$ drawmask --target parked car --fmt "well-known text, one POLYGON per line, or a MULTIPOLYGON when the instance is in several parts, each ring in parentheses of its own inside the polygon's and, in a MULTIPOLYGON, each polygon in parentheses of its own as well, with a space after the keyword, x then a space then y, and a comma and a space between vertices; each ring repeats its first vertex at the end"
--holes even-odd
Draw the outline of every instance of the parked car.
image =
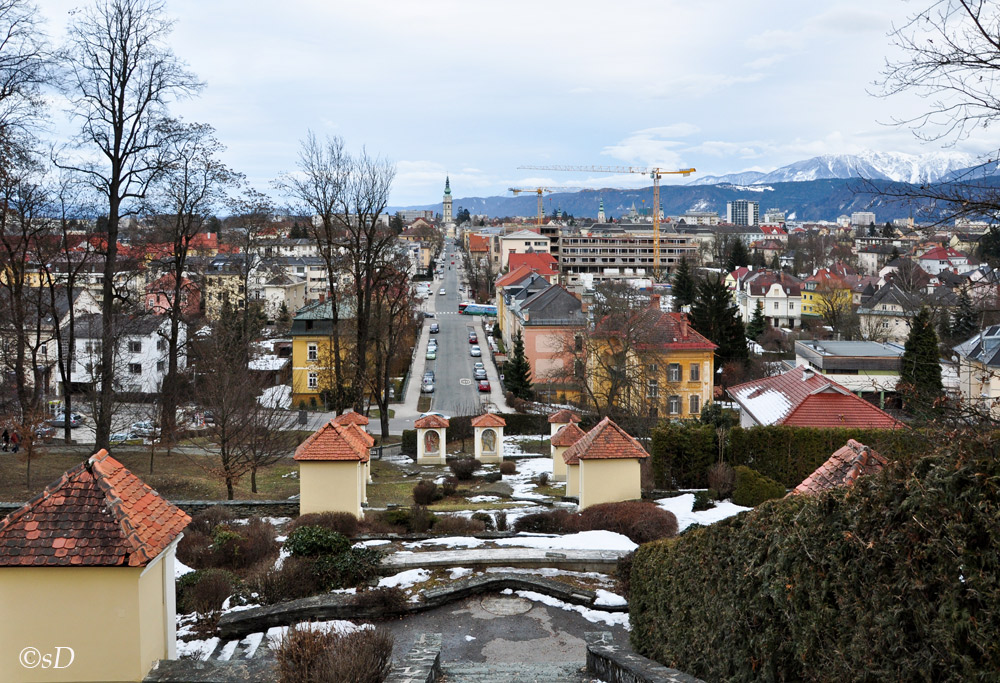
POLYGON ((158 426, 151 421, 136 421, 131 426, 131 432, 140 437, 147 438, 157 437, 158 433, 158 426))
POLYGON ((470 347, 470 355, 473 357, 481 357, 481 350, 478 345, 474 345, 470 347))
POLYGON ((56 429, 50 425, 43 424, 37 427, 35 431, 35 440, 47 441, 51 440, 56 434, 56 429))
POLYGON ((487 374, 485 370, 478 368, 474 370, 474 379, 478 381, 487 379, 487 374))
POLYGON ((214 424, 215 422, 213 413, 209 410, 205 410, 203 414, 203 420, 205 424, 214 424))
POLYGON ((469 336, 469 343, 472 344, 478 344, 478 339, 477 335, 473 334, 469 336))
POLYGON ((141 439, 142 437, 130 431, 126 431, 122 432, 118 432, 110 434, 109 441, 110 445, 120 445, 129 441, 141 439))
POLYGON ((484 379, 478 382, 478 390, 481 392, 487 392, 491 391, 491 389, 489 381, 484 379))
POLYGON ((436 334, 440 332, 440 328, 438 323, 435 322, 430 325, 429 332, 432 334, 436 334))
POLYGON ((429 348, 425 356, 426 360, 436 360, 436 348, 429 348))
POLYGON ((421 385, 421 393, 434 393, 435 385, 433 381, 424 380, 421 385))
POLYGON ((424 318, 434 318, 435 316, 436 315, 432 312, 428 312, 426 310, 423 314, 424 318))
POLYGON ((482 361, 478 361, 474 363, 474 368, 477 369, 481 369, 485 370, 485 366, 483 362, 482 361))
POLYGON ((429 412, 425 412, 420 414, 418 419, 426 417, 433 415, 450 421, 450 417, 440 412, 431 411, 429 412))
MULTIPOLYGON (((51 426, 56 427, 65 427, 66 424, 65 413, 57 413, 53 418, 48 421, 51 426)), ((71 413, 69 422, 71 428, 77 428, 82 424, 83 418, 79 414, 71 413)))
POLYGON ((435 375, 434 371, 426 371, 423 377, 423 381, 429 381, 433 383, 435 379, 435 375))

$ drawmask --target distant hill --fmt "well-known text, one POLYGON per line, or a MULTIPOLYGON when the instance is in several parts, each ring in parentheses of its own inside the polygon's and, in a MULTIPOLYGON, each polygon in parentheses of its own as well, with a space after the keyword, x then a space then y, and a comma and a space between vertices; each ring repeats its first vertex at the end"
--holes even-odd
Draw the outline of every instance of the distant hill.
MULTIPOLYGON (((926 220, 918 211, 925 208, 912 203, 894 203, 868 192, 866 183, 857 178, 841 179, 837 178, 797 182, 781 182, 762 184, 673 185, 661 187, 661 202, 666 215, 679 215, 689 211, 716 211, 724 220, 727 201, 747 199, 760 202, 761 216, 768 208, 775 207, 785 211, 789 219, 800 221, 835 220, 838 216, 858 211, 873 211, 880 223, 910 216, 926 220)), ((556 193, 546 196, 545 207, 547 214, 557 207, 576 217, 596 218, 600 202, 603 197, 606 216, 618 218, 628 213, 633 204, 640 212, 644 206, 652 208, 652 187, 638 189, 613 189, 591 190, 572 193, 556 193)), ((473 214, 485 214, 493 217, 534 216, 537 211, 537 198, 533 195, 522 196, 470 197, 454 198, 453 203, 455 214, 463 207, 473 214)), ((392 213, 400 208, 442 210, 441 203, 416 206, 388 208, 392 213)), ((871 181, 879 187, 907 184, 884 181, 871 181)))

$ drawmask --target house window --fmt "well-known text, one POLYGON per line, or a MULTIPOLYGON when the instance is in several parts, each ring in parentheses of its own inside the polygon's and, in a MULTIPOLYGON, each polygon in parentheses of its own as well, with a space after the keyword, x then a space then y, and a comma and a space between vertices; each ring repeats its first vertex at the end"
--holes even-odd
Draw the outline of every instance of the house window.
POLYGON ((314 372, 310 372, 308 375, 308 388, 313 389, 318 388, 318 373, 314 372))
POLYGON ((689 403, 689 414, 700 414, 700 396, 696 394, 690 396, 689 403))
POLYGON ((161 339, 157 341, 157 350, 160 351, 165 351, 167 347, 167 343, 165 339, 161 339))
POLYGON ((776 300, 776 302, 774 302, 774 310, 778 310, 779 306, 779 304, 776 300))
POLYGON ((576 378, 581 379, 584 377, 585 369, 585 363, 581 360, 575 360, 574 365, 574 373, 576 378))
POLYGON ((137 363, 131 363, 128 365, 130 374, 138 375, 142 373, 142 368, 141 364, 137 363))
POLYGON ((654 399, 658 397, 658 380, 647 380, 647 398, 652 398, 654 399))
POLYGON ((583 339, 581 335, 576 335, 574 341, 574 345, 575 351, 579 352, 583 350, 583 339))
POLYGON ((681 410, 681 396, 674 395, 669 397, 668 404, 668 408, 669 414, 674 415, 680 414, 681 410))
POLYGON ((689 375, 690 381, 700 381, 700 364, 696 363, 692 363, 690 366, 690 370, 689 375))
POLYGON ((157 361, 156 368, 157 372, 164 372, 165 370, 165 361, 157 361))
POLYGON ((314 343, 309 343, 307 352, 309 361, 318 361, 318 345, 314 343))
POLYGON ((668 382, 677 382, 681 381, 682 377, 681 368, 680 364, 676 363, 672 363, 668 365, 667 378, 668 382))
POLYGON ((129 353, 142 353, 142 343, 139 341, 129 341, 129 353))
POLYGON ((656 364, 648 364, 647 366, 647 370, 648 374, 653 375, 655 375, 658 371, 658 365, 656 364))
POLYGON ((794 310, 794 303, 789 303, 789 310, 794 310))

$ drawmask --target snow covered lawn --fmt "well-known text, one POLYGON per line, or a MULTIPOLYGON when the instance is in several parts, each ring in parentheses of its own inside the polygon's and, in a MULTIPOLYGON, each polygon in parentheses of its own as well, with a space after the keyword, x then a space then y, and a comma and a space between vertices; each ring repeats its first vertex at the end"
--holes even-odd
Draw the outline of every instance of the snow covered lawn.
POLYGON ((694 496, 693 492, 674 497, 660 499, 656 501, 660 507, 674 513, 678 522, 678 532, 682 531, 692 524, 709 525, 713 523, 748 510, 752 508, 742 507, 726 501, 716 503, 715 507, 703 511, 693 512, 694 496))

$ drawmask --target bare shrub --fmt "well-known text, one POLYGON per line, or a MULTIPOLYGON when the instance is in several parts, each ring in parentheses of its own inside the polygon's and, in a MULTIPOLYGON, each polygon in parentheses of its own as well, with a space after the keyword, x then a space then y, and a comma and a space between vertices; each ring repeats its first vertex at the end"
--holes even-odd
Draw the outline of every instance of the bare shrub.
POLYGON ((678 527, 676 518, 673 513, 663 509, 652 503, 630 501, 624 502, 599 504, 585 508, 580 514, 581 527, 590 530, 606 530, 622 534, 639 544, 676 535, 678 527))
POLYGON ((449 466, 457 479, 461 481, 466 481, 472 479, 475 471, 479 469, 481 465, 480 461, 467 457, 455 458, 449 462, 449 466))
POLYGON ((194 569, 203 569, 212 566, 212 539, 210 533, 204 532, 197 528, 193 529, 189 525, 177 547, 177 559, 184 564, 194 569))
POLYGON ((494 516, 495 518, 495 527, 497 531, 508 531, 508 523, 507 514, 505 510, 500 510, 495 512, 494 516))
POLYGON ((574 533, 580 530, 578 516, 566 510, 555 510, 551 512, 531 514, 520 517, 514 524, 514 530, 518 532, 549 533, 574 533))
POLYGON ((393 639, 390 633, 384 629, 363 628, 344 635, 332 631, 314 630, 311 624, 291 627, 282 640, 276 653, 280 683, 320 683, 348 681, 355 683, 382 683, 388 676, 391 666, 393 639))
POLYGON ((196 612, 200 614, 211 614, 220 610, 224 601, 236 592, 239 582, 239 578, 230 572, 220 569, 211 568, 192 572, 181 577, 177 584, 177 600, 178 606, 182 612, 196 612))
POLYGON ((500 463, 499 470, 503 475, 512 475, 517 473, 516 463, 512 461, 506 460, 500 463))
POLYGON ((456 494, 458 480, 454 477, 448 477, 441 486, 441 491, 444 497, 449 497, 456 494))
POLYGON ((261 604, 268 605, 309 596, 320 592, 321 586, 311 561, 303 558, 287 557, 279 568, 275 569, 272 563, 263 563, 250 572, 247 582, 249 589, 256 593, 261 604))
POLYGON ((708 468, 708 482, 709 488, 715 491, 717 500, 724 500, 730 498, 735 490, 736 478, 734 469, 726 463, 717 463, 708 468))
POLYGON ((359 522, 355 515, 345 512, 324 512, 322 513, 311 513, 300 516, 289 523, 287 529, 289 533, 302 526, 321 526, 337 532, 348 537, 353 537, 358 532, 359 522))
POLYGON ((634 551, 621 557, 617 562, 614 572, 614 577, 619 594, 629 600, 631 574, 634 555, 634 551))
POLYGON ((447 535, 456 535, 480 533, 485 530, 485 524, 480 520, 454 516, 443 516, 438 519, 434 526, 435 533, 447 535))
POLYGON ((185 530, 185 534, 195 531, 208 535, 220 524, 231 521, 233 517, 231 513, 228 509, 218 506, 211 506, 202 511, 192 515, 191 521, 185 530))
POLYGON ((362 609, 378 611, 380 615, 387 616, 399 614, 405 612, 408 599, 406 593, 398 587, 383 587, 357 592, 355 599, 355 605, 362 609))
POLYGON ((413 533, 423 533, 429 531, 432 526, 438 521, 437 517, 430 512, 425 506, 419 505, 415 505, 411 507, 409 529, 413 533))
POLYGON ((539 486, 547 486, 549 482, 549 478, 550 476, 548 472, 541 472, 536 476, 536 481, 539 486))
POLYGON ((422 480, 415 485, 412 493, 413 499, 416 504, 424 506, 429 505, 443 498, 443 493, 439 491, 438 487, 435 483, 428 481, 422 480))

